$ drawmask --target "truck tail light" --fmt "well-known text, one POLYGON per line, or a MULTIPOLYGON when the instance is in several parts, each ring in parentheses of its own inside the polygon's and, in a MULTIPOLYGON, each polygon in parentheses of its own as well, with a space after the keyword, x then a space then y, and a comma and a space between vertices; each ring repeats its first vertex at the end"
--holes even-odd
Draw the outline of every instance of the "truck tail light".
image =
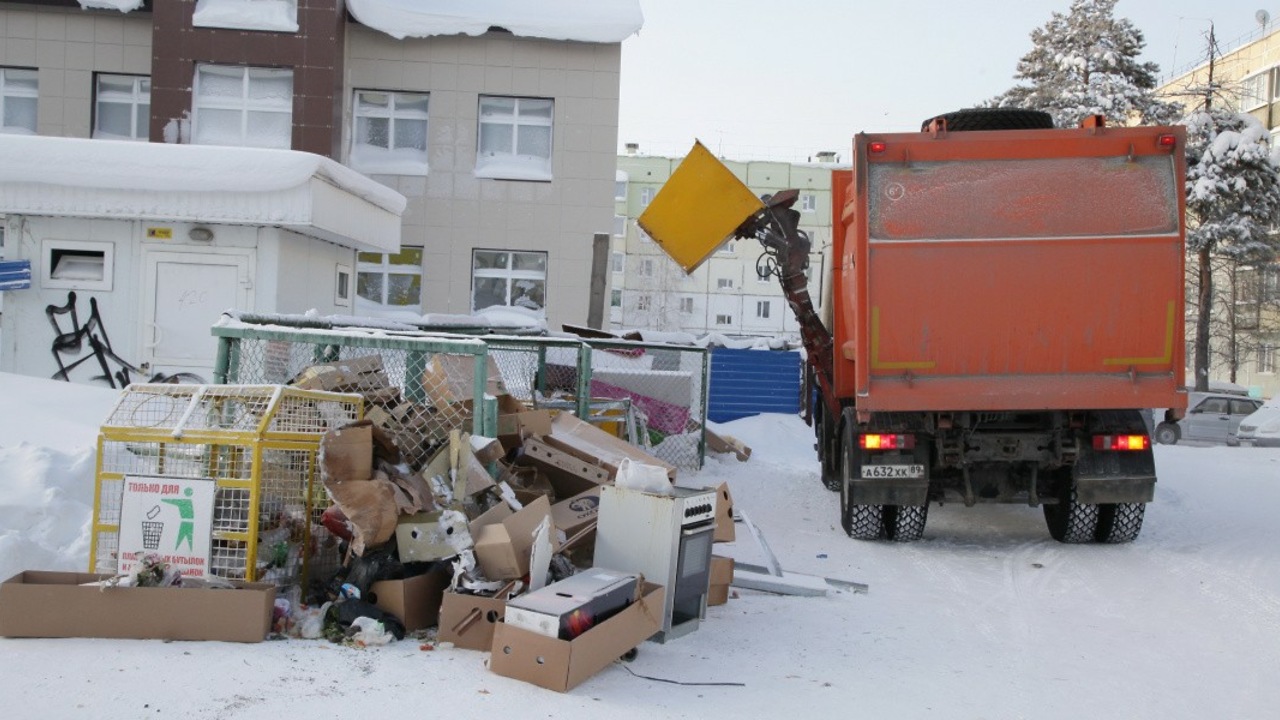
POLYGON ((915 447, 915 436, 908 434, 887 434, 867 433, 859 436, 859 447, 868 450, 878 450, 911 449, 915 447))
POLYGON ((1157 141, 1158 146, 1170 148, 1176 146, 1176 136, 1169 134, 1163 134, 1158 136, 1157 141))
POLYGON ((868 143, 867 148, 869 153, 878 154, 885 152, 887 149, 887 143, 880 141, 873 141, 868 143))
POLYGON ((1145 435, 1097 435, 1092 437, 1094 450, 1113 451, 1142 451, 1150 448, 1150 438, 1145 435))

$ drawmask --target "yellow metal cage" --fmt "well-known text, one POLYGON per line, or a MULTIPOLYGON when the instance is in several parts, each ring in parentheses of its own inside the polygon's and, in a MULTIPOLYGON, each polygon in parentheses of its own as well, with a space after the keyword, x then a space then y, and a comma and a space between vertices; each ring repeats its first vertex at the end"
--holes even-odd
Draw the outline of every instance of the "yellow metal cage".
POLYGON ((272 582, 284 587, 303 583, 316 572, 338 567, 337 542, 318 521, 328 503, 318 466, 321 437, 327 431, 363 418, 363 398, 357 394, 305 390, 279 385, 217 385, 135 384, 127 386, 99 432, 90 556, 90 572, 116 573, 120 554, 121 520, 126 476, 214 481, 215 487, 208 573, 224 578, 272 582))

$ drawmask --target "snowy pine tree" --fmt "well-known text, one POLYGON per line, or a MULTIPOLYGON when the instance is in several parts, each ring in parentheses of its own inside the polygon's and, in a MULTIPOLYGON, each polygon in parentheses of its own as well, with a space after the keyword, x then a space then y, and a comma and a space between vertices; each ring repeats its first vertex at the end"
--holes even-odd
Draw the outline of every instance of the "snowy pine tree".
POLYGON ((1152 93, 1158 68, 1154 62, 1141 63, 1137 59, 1145 44, 1143 34, 1126 19, 1113 17, 1116 0, 1073 0, 1068 14, 1053 13, 1050 21, 1030 34, 1034 48, 1019 61, 1015 77, 1026 84, 1018 85, 988 102, 995 106, 1043 110, 1050 113, 1057 127, 1076 127, 1082 118, 1092 115, 1103 115, 1109 125, 1127 125, 1135 116, 1147 124, 1168 124, 1181 114, 1178 106, 1155 99, 1152 93))
POLYGON ((1272 148, 1266 128, 1253 116, 1213 106, 1194 112, 1183 120, 1188 132, 1186 196, 1188 252, 1194 257, 1197 274, 1195 353, 1194 366, 1197 390, 1206 390, 1208 383, 1210 325, 1214 310, 1213 261, 1217 258, 1227 259, 1233 267, 1273 262, 1280 243, 1271 228, 1280 220, 1280 159, 1272 148))

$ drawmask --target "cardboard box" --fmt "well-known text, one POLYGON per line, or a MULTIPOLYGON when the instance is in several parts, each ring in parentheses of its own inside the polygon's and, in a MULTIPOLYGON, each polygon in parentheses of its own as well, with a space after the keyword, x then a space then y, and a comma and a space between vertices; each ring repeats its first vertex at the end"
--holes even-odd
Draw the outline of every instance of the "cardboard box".
POLYGON ((640 599, 616 615, 571 640, 548 637, 500 622, 494 629, 489 668, 497 674, 525 681, 555 691, 564 692, 578 685, 660 630, 665 594, 663 586, 645 582, 640 599))
POLYGON ((734 576, 734 559, 713 554, 710 563, 710 584, 727 585, 732 584, 734 576))
POLYGON ((556 503, 551 506, 551 515, 556 529, 562 531, 567 537, 571 537, 579 531, 597 520, 600 501, 600 487, 595 487, 556 503))
POLYGON ((734 559, 726 557, 712 555, 709 568, 710 580, 707 603, 709 607, 726 604, 729 597, 729 587, 733 581, 734 559))
POLYGON ((470 530, 474 543, 474 553, 478 564, 486 577, 492 580, 517 579, 528 573, 534 532, 543 519, 550 516, 550 504, 544 496, 536 500, 519 511, 513 513, 505 503, 500 503, 471 522, 470 530))
POLYGON ((612 477, 608 469, 556 448, 539 439, 528 438, 524 443, 520 461, 534 465, 544 473, 555 492, 557 498, 568 498, 612 481, 612 477))
POLYGON ((543 441, 553 447, 608 470, 610 479, 615 478, 621 459, 629 458, 636 462, 659 466, 666 470, 669 479, 675 480, 676 474, 675 466, 598 428, 567 413, 561 413, 553 420, 550 434, 544 435, 543 441))
POLYGON ((451 572, 447 567, 438 566, 430 572, 409 578, 393 580, 384 580, 373 583, 369 590, 377 607, 391 613, 402 621, 407 632, 434 626, 438 623, 443 595, 451 580, 451 572))
POLYGON ((551 432, 553 415, 548 410, 537 410, 509 414, 500 414, 498 418, 497 433, 499 441, 508 452, 521 446, 528 437, 540 437, 551 432))
POLYGON ((442 511, 436 510, 401 517, 397 523, 395 533, 399 557, 402 562, 417 562, 434 561, 455 556, 459 552, 447 542, 446 529, 439 524, 442 511))
POLYGON ((85 585, 110 579, 113 575, 69 572, 25 571, 0 584, 0 636, 58 638, 71 637, 123 639, 210 640, 237 642, 261 642, 270 630, 276 587, 268 583, 234 583, 237 589, 171 588, 128 588, 85 585))
POLYGON ((471 449, 475 457, 481 464, 486 466, 503 458, 505 452, 500 442, 495 438, 490 438, 478 435, 470 435, 471 449))
MULTIPOLYGON (((465 401, 474 400, 475 390, 475 357, 470 355, 452 355, 440 353, 432 356, 423 373, 422 380, 424 390, 436 408, 442 408, 465 401)), ((502 379, 501 373, 493 356, 486 356, 487 374, 485 385, 485 393, 496 397, 508 394, 502 379)))
POLYGON ((733 510, 733 502, 727 483, 722 483, 716 488, 715 513, 716 526, 713 537, 713 542, 733 542, 736 538, 736 531, 733 510))
POLYGON ((352 391, 371 391, 387 387, 390 383, 384 371, 381 356, 373 355, 353 358, 329 363, 316 364, 304 369, 294 380, 292 384, 306 389, 352 391))
POLYGON ((752 449, 740 440, 732 436, 717 434, 709 429, 705 429, 705 435, 707 450, 718 453, 733 453, 740 462, 745 462, 750 458, 752 449))
POLYGON ((484 651, 489 651, 492 646, 495 628, 505 615, 507 596, 490 597, 450 592, 444 592, 439 615, 437 637, 438 642, 449 642, 460 648, 484 651))

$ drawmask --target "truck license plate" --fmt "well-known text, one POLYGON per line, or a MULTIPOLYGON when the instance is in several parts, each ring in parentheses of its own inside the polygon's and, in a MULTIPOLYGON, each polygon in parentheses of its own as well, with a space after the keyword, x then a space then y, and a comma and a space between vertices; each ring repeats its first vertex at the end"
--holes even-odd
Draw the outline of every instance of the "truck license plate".
POLYGON ((904 465, 863 465, 861 469, 861 478, 866 479, 887 479, 910 478, 922 478, 924 474, 924 466, 920 464, 904 465))

